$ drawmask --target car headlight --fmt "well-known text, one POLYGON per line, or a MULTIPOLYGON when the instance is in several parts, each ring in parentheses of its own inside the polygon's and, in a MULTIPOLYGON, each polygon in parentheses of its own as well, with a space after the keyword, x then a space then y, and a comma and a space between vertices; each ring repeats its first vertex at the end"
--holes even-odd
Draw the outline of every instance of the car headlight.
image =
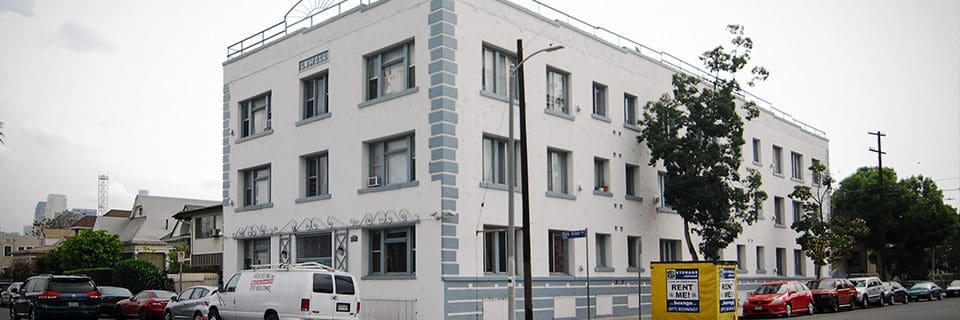
POLYGON ((772 304, 778 304, 783 303, 783 299, 778 297, 779 298, 774 299, 771 303, 772 304))

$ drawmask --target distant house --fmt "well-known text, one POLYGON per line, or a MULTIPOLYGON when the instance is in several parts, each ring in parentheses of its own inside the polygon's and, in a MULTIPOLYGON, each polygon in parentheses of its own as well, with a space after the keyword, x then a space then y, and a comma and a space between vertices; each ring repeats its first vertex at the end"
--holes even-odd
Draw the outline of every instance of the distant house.
POLYGON ((190 265, 194 267, 215 267, 219 270, 222 265, 223 242, 222 237, 222 203, 209 206, 201 207, 188 206, 173 216, 177 221, 177 225, 162 239, 172 245, 179 242, 186 242, 190 255, 190 265))
POLYGON ((83 217, 68 228, 74 232, 74 234, 78 234, 84 230, 93 230, 96 221, 98 217, 96 216, 90 216, 88 215, 83 217))
POLYGON ((5 268, 9 267, 13 264, 14 256, 20 251, 30 250, 41 245, 37 237, 33 236, 3 236, 0 240, 0 245, 2 245, 2 256, 0 256, 0 268, 5 268))
POLYGON ((112 210, 103 216, 96 219, 93 230, 106 230, 112 233, 118 234, 122 243, 125 257, 146 260, 161 268, 165 268, 165 257, 170 248, 167 242, 161 241, 162 237, 171 233, 176 223, 173 215, 188 206, 204 207, 220 203, 216 201, 156 196, 145 194, 138 194, 130 211, 112 210))
POLYGON ((40 237, 41 245, 48 246, 55 246, 65 239, 75 235, 74 231, 66 229, 40 228, 40 237))

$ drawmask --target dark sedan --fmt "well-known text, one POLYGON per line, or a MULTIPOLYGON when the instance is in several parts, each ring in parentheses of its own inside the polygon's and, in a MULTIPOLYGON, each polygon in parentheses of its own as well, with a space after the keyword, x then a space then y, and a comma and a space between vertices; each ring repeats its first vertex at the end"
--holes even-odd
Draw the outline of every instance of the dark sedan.
POLYGON ((932 282, 922 282, 914 285, 907 291, 908 297, 912 300, 918 301, 921 299, 927 299, 928 301, 932 301, 935 298, 942 301, 943 296, 941 288, 937 285, 932 282))
POLYGON ((114 316, 117 314, 116 303, 121 300, 130 298, 134 295, 127 289, 119 287, 103 286, 99 288, 101 292, 101 315, 114 316))
POLYGON ((907 289, 897 282, 883 282, 885 290, 885 302, 892 305, 898 302, 905 304, 909 303, 909 298, 907 293, 907 289))

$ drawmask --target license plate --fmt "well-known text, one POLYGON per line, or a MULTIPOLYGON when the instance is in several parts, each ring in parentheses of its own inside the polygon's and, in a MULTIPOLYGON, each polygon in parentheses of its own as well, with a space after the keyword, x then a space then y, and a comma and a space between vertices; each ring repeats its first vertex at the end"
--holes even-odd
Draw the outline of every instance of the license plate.
POLYGON ((77 307, 79 306, 79 302, 68 302, 68 306, 71 307, 77 307))
POLYGON ((763 307, 755 307, 754 310, 757 311, 762 311, 763 309, 763 307))
POLYGON ((339 312, 349 312, 350 310, 350 304, 346 303, 337 303, 336 307, 336 311, 339 312))

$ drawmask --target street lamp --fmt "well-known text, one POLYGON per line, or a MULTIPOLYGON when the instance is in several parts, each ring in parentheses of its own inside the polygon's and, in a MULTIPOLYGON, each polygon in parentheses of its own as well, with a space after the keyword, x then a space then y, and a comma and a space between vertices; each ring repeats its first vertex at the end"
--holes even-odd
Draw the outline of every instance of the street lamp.
MULTIPOLYGON (((515 319, 516 286, 515 251, 516 242, 515 235, 514 208, 514 196, 516 177, 516 165, 514 127, 514 96, 515 90, 521 90, 519 79, 522 77, 522 67, 524 63, 537 54, 545 52, 550 52, 562 49, 562 45, 552 46, 536 51, 524 59, 522 55, 522 40, 517 39, 517 60, 519 60, 511 71, 508 79, 512 78, 511 86, 508 90, 509 116, 509 134, 507 155, 508 159, 508 215, 507 248, 508 303, 508 320, 515 319)), ((524 234, 524 270, 525 314, 528 320, 532 318, 531 283, 529 250, 530 252, 529 201, 529 185, 527 176, 525 114, 525 105, 524 96, 521 91, 521 142, 523 161, 523 212, 524 226, 528 229, 524 234)))

